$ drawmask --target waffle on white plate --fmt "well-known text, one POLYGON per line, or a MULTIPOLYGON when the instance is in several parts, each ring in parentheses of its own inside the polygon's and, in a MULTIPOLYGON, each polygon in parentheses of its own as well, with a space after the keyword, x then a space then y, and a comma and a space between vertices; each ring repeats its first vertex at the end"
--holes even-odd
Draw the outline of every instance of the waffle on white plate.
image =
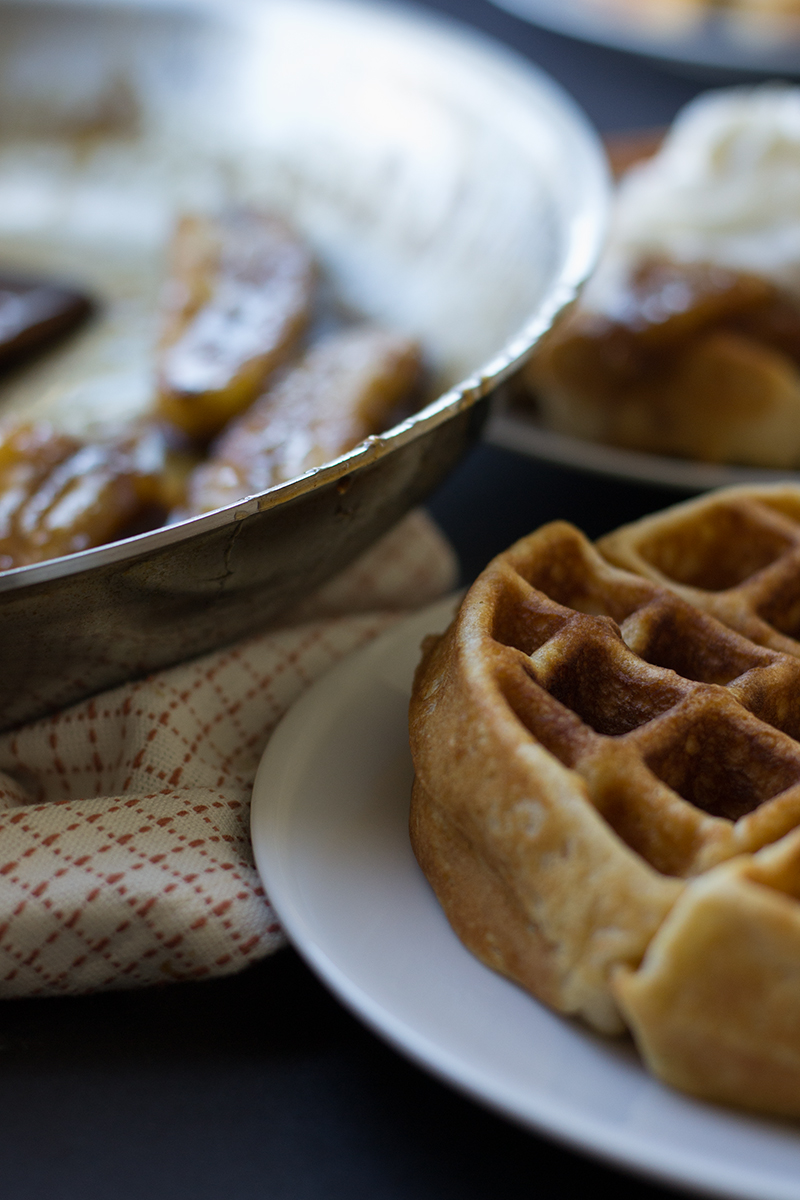
POLYGON ((496 558, 472 586, 448 632, 427 642, 414 685, 409 722, 416 770, 410 829, 415 852, 457 934, 478 957, 560 1012, 581 1018, 603 1034, 630 1029, 649 1068, 662 1079, 699 1096, 772 1113, 800 1116, 800 642, 800 488, 752 488, 723 491, 635 524, 594 545, 562 521, 544 527, 496 558))

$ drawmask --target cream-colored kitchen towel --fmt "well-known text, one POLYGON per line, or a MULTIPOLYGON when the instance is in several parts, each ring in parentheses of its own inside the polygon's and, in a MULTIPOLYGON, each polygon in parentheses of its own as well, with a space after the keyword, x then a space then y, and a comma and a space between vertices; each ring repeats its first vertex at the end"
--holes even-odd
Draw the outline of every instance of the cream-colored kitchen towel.
POLYGON ((452 550, 423 512, 412 513, 371 550, 293 614, 293 625, 252 637, 226 649, 95 697, 0 738, 0 997, 60 994, 231 974, 282 945, 284 938, 255 871, 249 836, 249 800, 254 773, 273 727, 295 699, 329 667, 391 625, 400 612, 428 603, 454 586, 456 566, 452 550))

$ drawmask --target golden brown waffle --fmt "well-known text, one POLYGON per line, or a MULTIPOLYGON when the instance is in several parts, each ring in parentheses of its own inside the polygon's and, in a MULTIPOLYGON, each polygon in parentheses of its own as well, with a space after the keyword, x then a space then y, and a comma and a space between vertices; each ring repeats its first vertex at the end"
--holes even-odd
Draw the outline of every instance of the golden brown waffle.
POLYGON ((409 718, 416 775, 410 825, 415 852, 458 935, 478 957, 560 1011, 580 1016, 603 1033, 630 1027, 651 1069, 673 1084, 708 1097, 773 1112, 800 1114, 800 747, 800 661, 747 640, 665 588, 609 565, 576 529, 554 522, 499 556, 476 581, 446 635, 428 641, 415 681, 409 718))
POLYGON ((607 560, 664 586, 759 644, 800 658, 800 487, 789 485, 741 486, 714 492, 628 525, 599 540, 598 547, 607 560))

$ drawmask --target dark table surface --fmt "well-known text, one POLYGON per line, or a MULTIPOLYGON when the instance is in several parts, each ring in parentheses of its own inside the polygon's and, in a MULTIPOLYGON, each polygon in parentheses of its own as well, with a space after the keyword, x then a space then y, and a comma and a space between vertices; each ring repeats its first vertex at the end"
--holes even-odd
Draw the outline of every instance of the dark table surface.
MULTIPOLYGON (((73 999, 4 1002, 0 1026, 0 1193, 19 1200, 35 1197, 95 1199, 147 1197, 300 1200, 364 1197, 384 1200, 487 1200, 491 1197, 589 1195, 608 1184, 620 1200, 670 1195, 667 1191, 562 1149, 485 1111, 407 1062, 360 1025, 323 987, 290 948, 242 974, 220 981, 73 999)), ((429 506, 461 553, 465 580, 474 576, 491 556, 520 535, 557 516, 575 521, 592 537, 676 499, 674 494, 550 467, 495 448, 479 446, 432 499, 429 506)), ((602 131, 662 125, 708 82, 535 29, 481 0, 429 0, 424 6, 482 29, 547 70, 571 92, 602 131)))

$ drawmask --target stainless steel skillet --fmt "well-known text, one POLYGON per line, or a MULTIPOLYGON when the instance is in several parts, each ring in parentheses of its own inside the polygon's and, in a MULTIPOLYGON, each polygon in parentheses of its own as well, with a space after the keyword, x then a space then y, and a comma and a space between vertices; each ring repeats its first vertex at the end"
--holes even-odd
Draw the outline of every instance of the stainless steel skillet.
POLYGON ((0 574, 0 728, 7 728, 100 689, 223 644, 271 620, 352 559, 438 483, 477 434, 492 391, 521 361, 593 267, 603 237, 608 191, 605 162, 596 138, 574 105, 544 76, 491 43, 410 10, 338 0, 259 0, 224 3, 37 3, 0 3, 0 261, 50 269, 89 285, 107 302, 100 324, 6 385, 0 403, 16 410, 57 412, 72 423, 133 412, 150 388, 149 324, 166 236, 177 212, 235 201, 262 204, 285 214, 314 245, 336 303, 422 338, 433 381, 430 403, 413 418, 300 479, 206 516, 83 553, 0 574))

